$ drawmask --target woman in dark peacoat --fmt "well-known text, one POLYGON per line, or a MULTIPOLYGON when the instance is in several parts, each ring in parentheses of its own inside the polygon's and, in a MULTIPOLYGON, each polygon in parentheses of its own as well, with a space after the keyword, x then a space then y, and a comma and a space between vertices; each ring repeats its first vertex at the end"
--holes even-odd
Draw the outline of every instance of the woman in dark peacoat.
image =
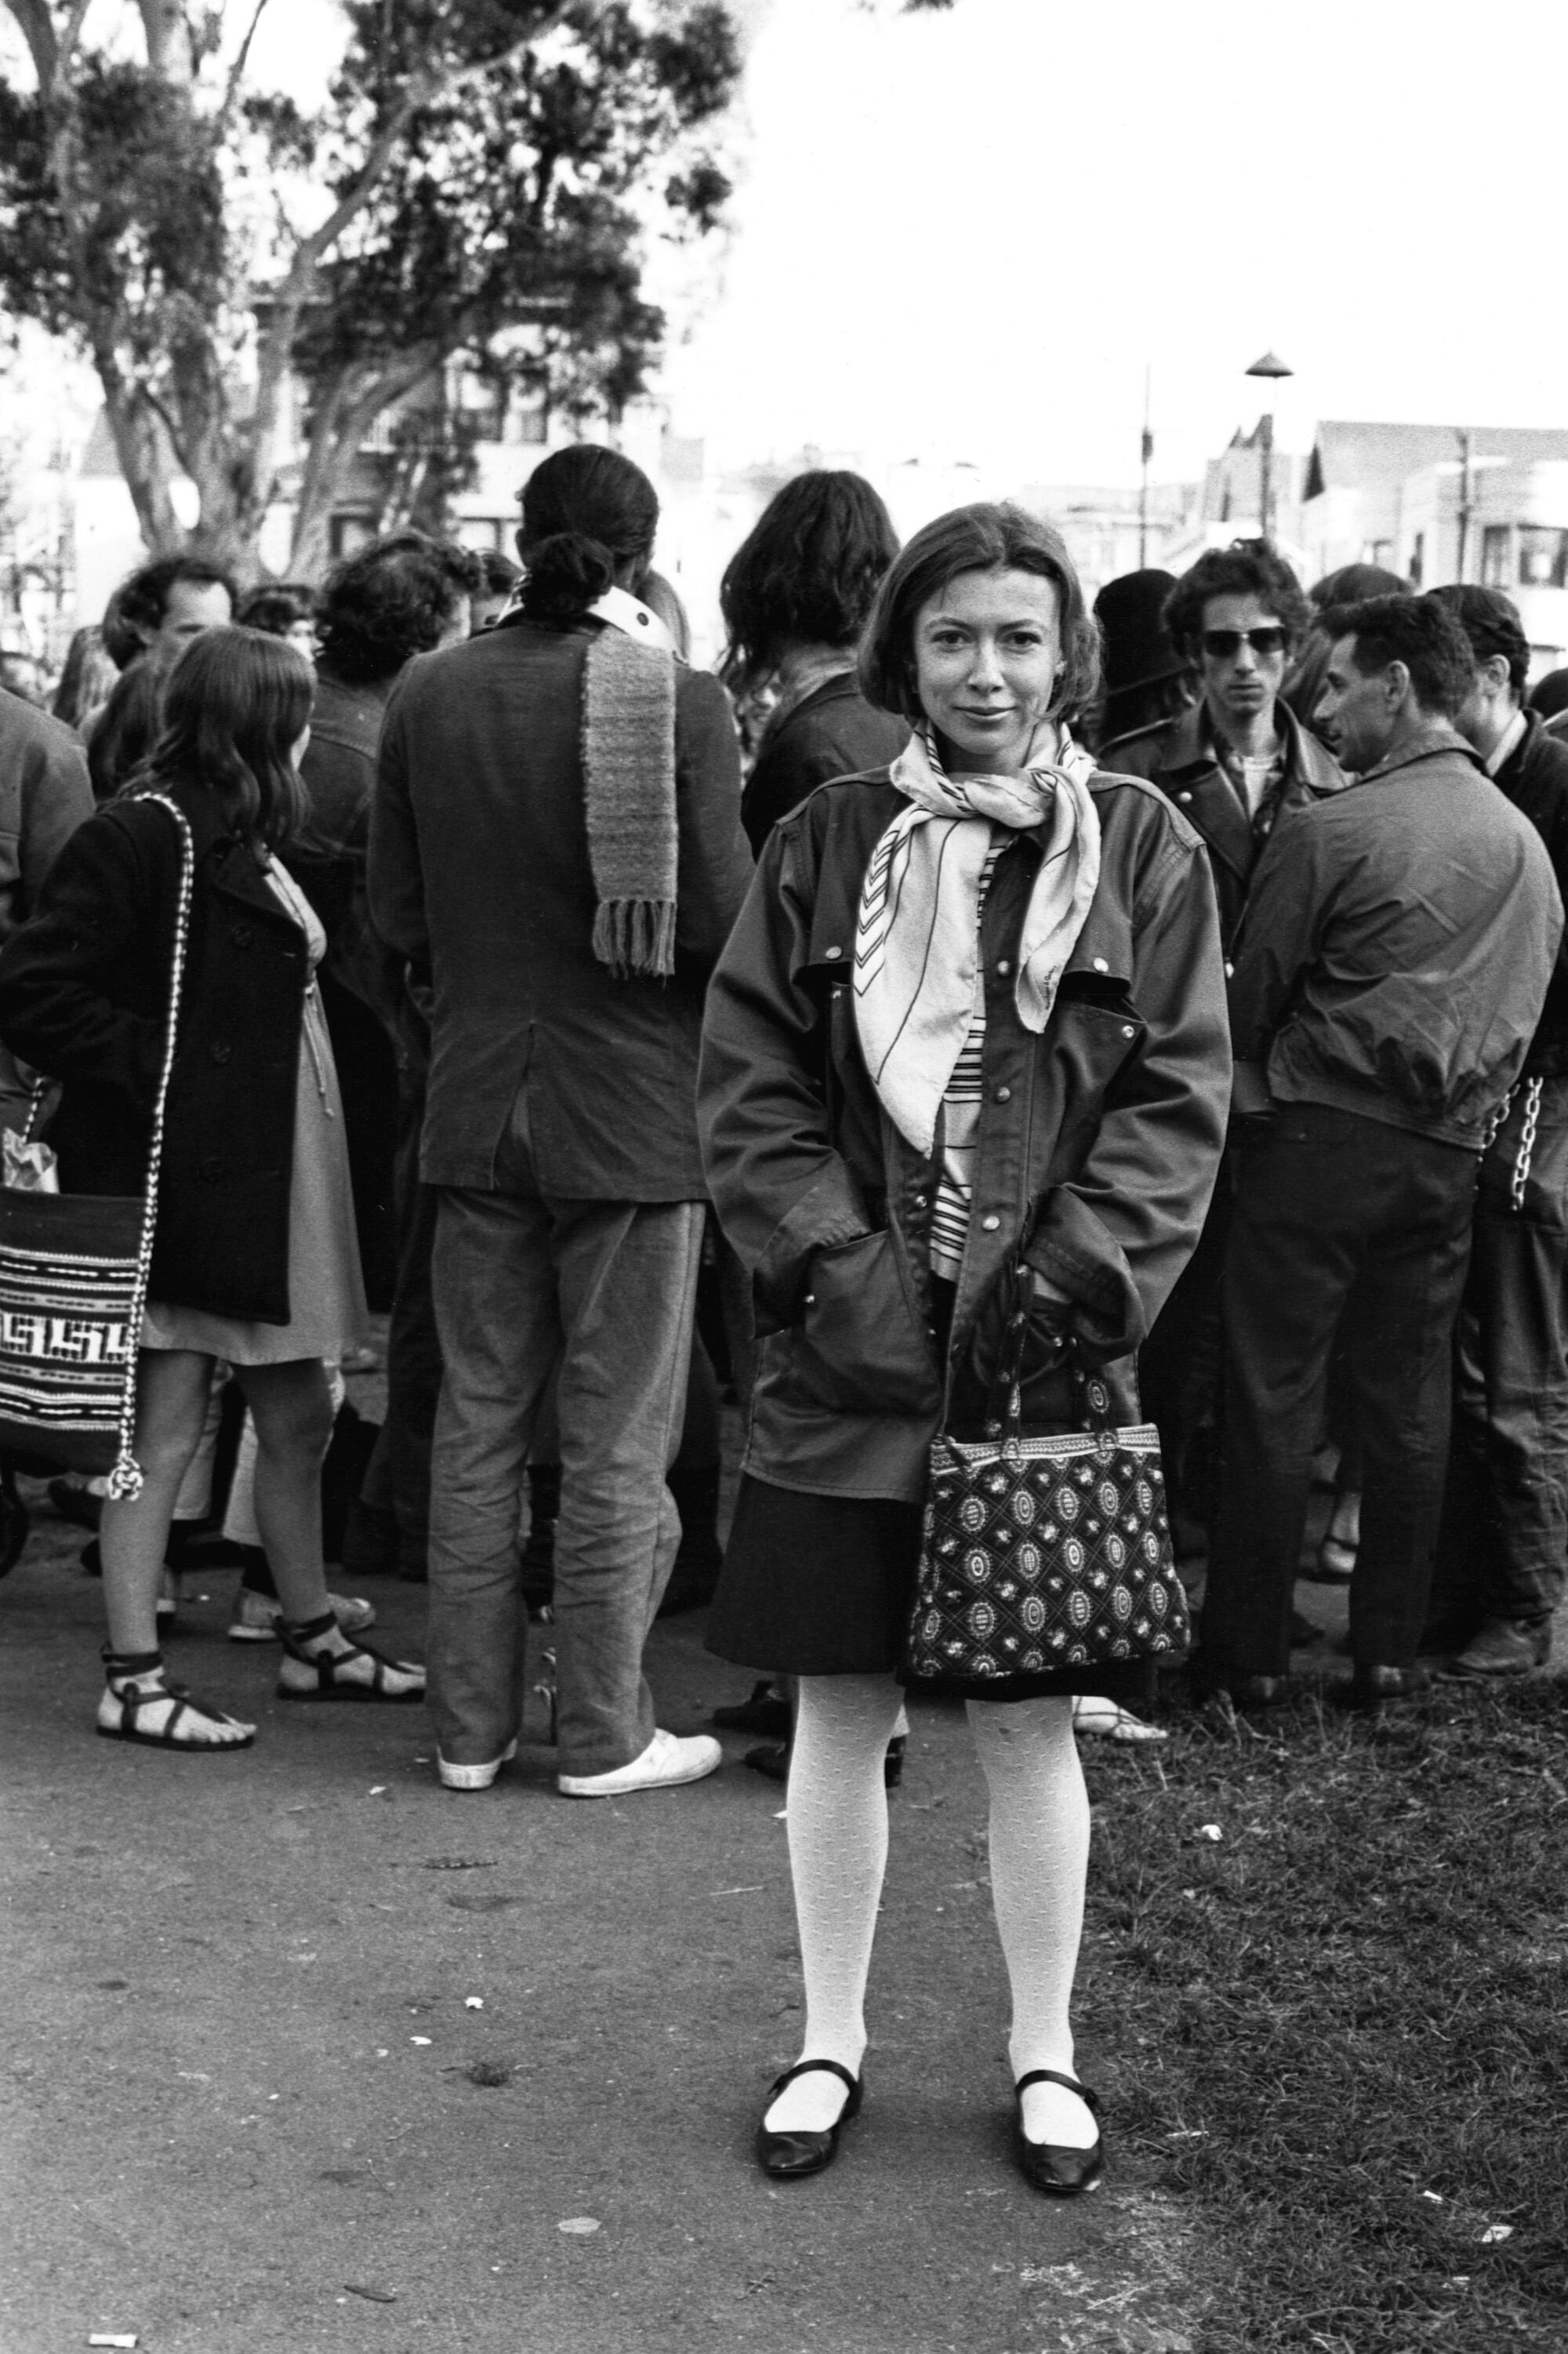
POLYGON ((170 679, 164 732, 140 788, 100 810, 69 840, 51 870, 37 914, 0 950, 0 1033, 14 1052, 63 1086, 51 1133, 65 1191, 137 1195, 144 1191, 168 1027, 185 817, 193 850, 192 898, 165 1119, 145 1322, 138 1359, 134 1453, 143 1476, 139 1494, 106 1500, 101 1534, 110 1640, 100 1732, 155 1745, 213 1750, 248 1745, 254 1729, 169 1683, 156 1642, 155 1603, 175 1499, 203 1428, 215 1360, 233 1363, 257 1423, 257 1516, 282 1605, 282 1696, 418 1699, 423 1672, 348 1642, 330 1611, 322 1563, 319 1474, 333 1419, 323 1354, 360 1300, 335 1075, 313 984, 321 929, 272 851, 297 822, 313 679, 308 666, 284 641, 227 627, 194 638, 170 679))
MULTIPOLYGON (((1068 1341, 1135 1413, 1131 1358, 1200 1233, 1223 1142, 1231 1068, 1213 888, 1194 830, 1142 782, 1097 773, 1055 718, 1094 692, 1098 642, 1066 550, 1053 528, 1012 507, 976 506, 927 525, 889 570, 862 651, 862 683, 916 731, 893 768, 827 785, 774 831, 707 999, 701 1093, 705 1162, 718 1218, 751 1278, 759 1344, 741 1490, 707 1640, 723 1656, 800 1678, 787 1817, 808 2002, 803 2059, 774 2085, 758 2150, 769 2175, 818 2171, 859 2104, 864 1991, 887 1840, 882 1755, 902 1697, 895 1671, 913 1599, 928 1443, 943 1419, 962 1436, 986 1415, 1005 1318, 1026 1302, 1024 1426, 1045 1434, 1078 1425, 1068 1341)), ((1100 2168, 1100 2142, 1075 2074, 1068 2015, 1087 1864, 1087 1808, 1072 1732, 1071 1694, 1106 1682, 1106 1670, 1016 1675, 967 1702, 991 1797, 991 1878, 1012 1992, 1020 2167, 1033 2185, 1058 2194, 1081 2190, 1100 2168)))
MULTIPOLYGON (((279 904, 252 852, 207 788, 176 780, 165 788, 192 827, 195 875, 180 1023, 166 1111, 150 1296, 215 1313, 283 1325, 289 1321, 288 1224, 296 1086, 306 973, 301 929, 279 904)), ((136 797, 109 802, 77 833, 54 869, 43 910, 0 953, 0 1034, 33 1066, 66 1081, 50 1132, 64 1192, 131 1195, 145 1190, 156 1088, 163 1063, 182 859, 179 830, 158 802, 136 797)))

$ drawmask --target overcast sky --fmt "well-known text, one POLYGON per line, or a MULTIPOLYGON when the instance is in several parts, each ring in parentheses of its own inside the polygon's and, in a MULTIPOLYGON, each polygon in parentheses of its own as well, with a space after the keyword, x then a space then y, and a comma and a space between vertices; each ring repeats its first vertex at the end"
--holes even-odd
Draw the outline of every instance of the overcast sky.
MULTIPOLYGON (((1303 448, 1317 416, 1503 424, 1568 425, 1568 285, 1563 157, 1568 9, 1562 0, 1317 0, 1295 9, 1244 0, 957 0, 949 14, 903 16, 894 0, 733 0, 752 40, 733 143, 738 181, 729 239, 662 379, 678 430, 705 434, 722 463, 792 454, 806 444, 876 460, 970 461, 1000 482, 1135 480, 1146 364, 1152 366, 1157 478, 1184 479, 1268 401, 1243 371, 1270 346, 1297 372, 1275 400, 1281 443, 1303 448)), ((330 0, 274 0, 254 57, 259 72, 314 95, 342 34, 330 0)))
POLYGON ((1136 478, 1145 363, 1152 364, 1157 475, 1182 478, 1267 403, 1242 372, 1270 346, 1298 372, 1277 400, 1281 440, 1301 447, 1317 416, 1568 425, 1568 213, 1563 161, 1568 12, 1562 0, 1319 0, 1294 9, 1247 0, 958 0, 948 15, 865 14, 847 0, 773 0, 754 16, 734 233, 716 300, 666 375, 680 423, 711 432, 725 458, 791 451, 804 441, 924 459, 968 459, 1021 479, 1090 482, 1136 478))

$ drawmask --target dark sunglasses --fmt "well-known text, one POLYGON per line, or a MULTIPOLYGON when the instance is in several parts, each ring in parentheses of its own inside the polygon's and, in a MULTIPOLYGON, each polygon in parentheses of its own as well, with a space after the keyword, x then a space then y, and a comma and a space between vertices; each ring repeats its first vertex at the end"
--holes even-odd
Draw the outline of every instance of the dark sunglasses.
POLYGON ((1259 656, 1274 656, 1285 650, 1287 632, 1281 625, 1266 625, 1247 631, 1217 629, 1202 631, 1201 642, 1204 653, 1220 660, 1234 658, 1244 643, 1249 644, 1259 656))

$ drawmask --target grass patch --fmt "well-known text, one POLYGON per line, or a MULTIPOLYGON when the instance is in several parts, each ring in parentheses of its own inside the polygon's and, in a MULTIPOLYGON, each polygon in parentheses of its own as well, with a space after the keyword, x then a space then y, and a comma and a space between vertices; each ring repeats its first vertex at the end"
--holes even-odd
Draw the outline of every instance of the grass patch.
POLYGON ((1215 1707, 1178 1720, 1160 1754, 1085 1744, 1096 1829, 1080 2003, 1086 2063, 1115 2096, 1111 2132, 1125 2163, 1184 2198, 1206 2274, 1201 2354, 1406 2354, 1411 2348, 1562 2350, 1568 2340, 1568 1687, 1542 1682, 1500 1694, 1446 1688, 1376 1729, 1306 1701, 1277 1718, 1236 1720, 1215 1707))

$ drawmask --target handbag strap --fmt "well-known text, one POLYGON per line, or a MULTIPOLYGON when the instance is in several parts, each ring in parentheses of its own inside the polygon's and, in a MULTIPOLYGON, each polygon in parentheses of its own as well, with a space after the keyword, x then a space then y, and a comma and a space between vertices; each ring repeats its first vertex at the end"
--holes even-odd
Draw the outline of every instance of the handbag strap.
POLYGON ((194 882, 195 847, 189 822, 175 801, 164 793, 149 793, 138 797, 162 805, 176 823, 181 835, 181 868, 172 958, 165 1047, 154 1104, 143 1216, 127 1330, 128 1373, 121 1406, 116 1462, 107 1479, 107 1495, 114 1500, 132 1500, 141 1493, 143 1476, 133 1452, 137 1389, 137 1363, 154 1241, 166 1103, 176 1048, 179 1010, 187 950, 194 882))
MULTIPOLYGON (((1022 1366, 1029 1338, 1030 1320, 1027 1298, 1033 1288, 1033 1272, 1020 1253, 1014 1261, 1014 1288, 998 1370, 998 1380, 1003 1390, 1003 1409, 1001 1420, 1001 1435, 1004 1449, 1022 1444, 1022 1366)), ((1063 1335, 1064 1347, 1082 1405, 1086 1428, 1097 1436, 1113 1434, 1116 1427, 1109 1384, 1085 1364, 1075 1338, 1069 1332, 1063 1335)))

